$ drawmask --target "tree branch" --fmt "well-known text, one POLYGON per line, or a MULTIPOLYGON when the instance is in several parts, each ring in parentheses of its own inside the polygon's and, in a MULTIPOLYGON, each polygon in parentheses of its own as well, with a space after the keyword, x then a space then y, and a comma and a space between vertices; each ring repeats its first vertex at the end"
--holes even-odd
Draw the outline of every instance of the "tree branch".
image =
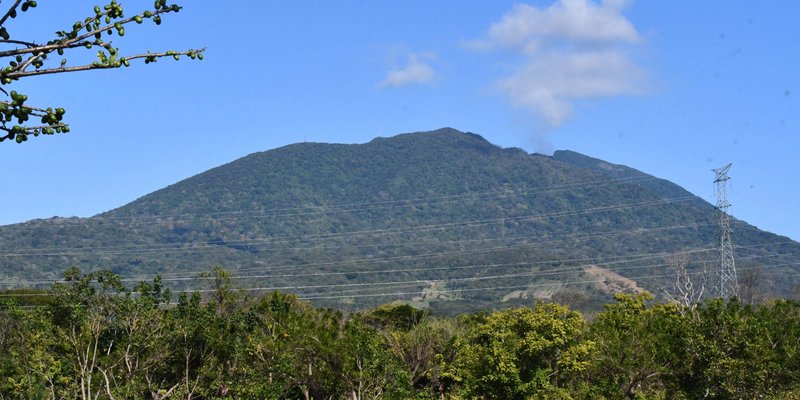
MULTIPOLYGON (((112 69, 121 67, 119 65, 107 63, 106 64, 99 63, 95 64, 89 64, 78 66, 53 68, 30 71, 11 72, 2 76, 9 78, 15 79, 32 76, 60 73, 84 71, 99 69, 112 69)), ((187 55, 203 53, 205 48, 197 50, 177 51, 171 51, 155 53, 150 53, 138 54, 133 56, 121 57, 117 60, 131 60, 145 58, 151 58, 152 59, 173 56, 187 55)))
POLYGON ((69 126, 61 122, 65 111, 61 108, 37 108, 25 106, 26 96, 13 90, 7 92, 4 87, 21 78, 43 75, 82 71, 128 67, 131 60, 144 59, 145 65, 160 58, 171 56, 177 60, 182 56, 202 60, 205 49, 192 49, 184 51, 166 51, 121 57, 118 49, 112 45, 112 40, 104 41, 102 36, 106 34, 124 36, 126 26, 134 22, 138 25, 149 19, 159 26, 164 14, 181 11, 178 4, 167 4, 166 0, 157 0, 152 7, 125 19, 122 5, 114 0, 104 6, 94 6, 94 12, 87 17, 74 23, 71 28, 57 31, 54 38, 43 44, 37 40, 26 40, 10 39, 7 30, 2 25, 10 18, 15 18, 19 12, 25 12, 37 5, 31 0, 14 0, 5 13, 0 16, 0 46, 17 48, 0 50, 0 61, 7 63, 0 68, 0 93, 12 98, 8 101, 0 101, 0 142, 13 138, 19 143, 26 141, 32 135, 63 133, 69 132, 69 126), (49 57, 56 53, 62 57, 65 52, 82 46, 89 50, 94 46, 100 47, 95 61, 82 61, 77 65, 67 67, 67 58, 62 58, 60 65, 49 57), (33 117, 41 118, 41 125, 27 127, 28 120, 33 117))
POLYGON ((98 368, 104 377, 105 382, 105 386, 106 392, 109 397, 111 400, 115 400, 111 390, 109 378, 107 373, 104 369, 100 368, 98 368))
MULTIPOLYGON (((146 18, 145 14, 138 14, 133 17, 118 21, 112 24, 110 23, 102 27, 100 27, 83 35, 78 36, 72 40, 74 41, 79 41, 93 36, 99 33, 102 33, 111 29, 116 29, 116 24, 125 25, 136 20, 137 17, 142 19, 147 18, 151 18, 157 15, 172 12, 172 10, 156 10, 155 12, 151 12, 152 16, 146 18)), ((86 22, 82 27, 83 28, 77 30, 78 32, 82 29, 86 27, 90 23, 95 20, 99 20, 103 16, 107 15, 107 11, 96 17, 96 18, 86 22)))
POLYGON ((22 40, 9 39, 7 40, 0 40, 0 44, 6 43, 11 44, 16 44, 23 45, 29 47, 36 47, 40 46, 33 42, 22 41, 22 40))
POLYGON ((16 9, 22 1, 23 0, 16 0, 15 2, 8 10, 2 18, 0 18, 0 28, 4 24, 9 17, 16 12, 16 9))
MULTIPOLYGON (((33 107, 32 107, 25 105, 24 108, 28 110, 43 113, 40 115, 33 113, 31 114, 37 116, 42 116, 48 112, 47 110, 39 108, 33 107)), ((2 104, 8 106, 13 106, 12 103, 8 102, 9 101, 0 100, 0 104, 2 104)))
MULTIPOLYGON (((115 24, 125 25, 136 20, 136 18, 151 18, 158 15, 170 12, 172 10, 157 10, 151 13, 151 17, 146 17, 144 13, 123 20, 117 21, 113 24, 108 24, 81 35, 76 34, 81 31, 94 21, 99 19, 103 16, 107 15, 107 11, 94 18, 91 18, 81 23, 79 28, 71 30, 77 35, 75 37, 56 40, 45 45, 35 45, 35 47, 29 47, 4 51, 0 51, 0 57, 6 57, 32 53, 36 52, 43 53, 48 53, 61 48, 66 48, 71 44, 82 42, 77 46, 69 46, 72 47, 80 47, 84 45, 83 40, 105 32, 111 29, 115 29, 115 24)), ((32 44, 21 41, 8 40, 7 42, 13 42, 25 45, 32 44)))

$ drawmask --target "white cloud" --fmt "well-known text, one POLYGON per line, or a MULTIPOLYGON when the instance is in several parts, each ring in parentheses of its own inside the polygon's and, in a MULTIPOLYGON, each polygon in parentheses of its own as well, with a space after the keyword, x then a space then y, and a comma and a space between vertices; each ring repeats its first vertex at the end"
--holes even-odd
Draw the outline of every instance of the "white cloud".
POLYGON ((543 46, 563 44, 574 45, 610 44, 623 42, 634 43, 641 40, 634 27, 621 13, 625 6, 625 2, 605 0, 601 5, 588 0, 561 0, 544 9, 525 4, 518 4, 499 22, 492 25, 488 34, 488 40, 477 42, 486 47, 512 47, 532 54, 543 46))
POLYGON ((430 83, 436 79, 437 75, 431 66, 424 62, 419 55, 413 54, 409 56, 407 64, 403 67, 394 69, 388 73, 387 77, 378 84, 379 87, 397 87, 418 84, 430 83))
POLYGON ((545 128, 553 128, 559 126, 570 117, 572 109, 571 101, 579 99, 597 98, 639 93, 646 74, 619 50, 605 50, 574 52, 551 52, 529 60, 526 65, 513 75, 500 81, 497 86, 506 95, 514 105, 532 110, 547 123, 545 128))
POLYGON ((541 8, 526 4, 518 4, 499 21, 491 25, 485 38, 469 43, 470 47, 483 50, 508 49, 521 56, 522 60, 515 73, 498 81, 497 87, 513 105, 533 112, 540 120, 544 131, 558 127, 571 116, 574 100, 617 96, 642 92, 646 74, 627 54, 630 46, 641 42, 641 38, 634 26, 622 13, 628 5, 628 0, 605 0, 600 3, 590 0, 558 0, 550 6, 541 8))

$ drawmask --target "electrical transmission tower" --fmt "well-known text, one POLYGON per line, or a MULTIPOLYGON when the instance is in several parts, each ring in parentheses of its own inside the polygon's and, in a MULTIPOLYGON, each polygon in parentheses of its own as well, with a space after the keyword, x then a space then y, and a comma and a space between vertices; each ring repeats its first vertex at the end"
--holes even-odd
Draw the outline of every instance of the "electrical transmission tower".
POLYGON ((719 296, 726 299, 737 296, 737 291, 738 283, 733 252, 733 247, 731 239, 731 235, 732 231, 728 211, 730 204, 727 199, 728 185, 729 178, 728 173, 732 164, 729 163, 723 167, 711 170, 716 174, 714 182, 716 187, 717 204, 716 205, 718 215, 720 254, 719 271, 720 275, 719 288, 719 296))

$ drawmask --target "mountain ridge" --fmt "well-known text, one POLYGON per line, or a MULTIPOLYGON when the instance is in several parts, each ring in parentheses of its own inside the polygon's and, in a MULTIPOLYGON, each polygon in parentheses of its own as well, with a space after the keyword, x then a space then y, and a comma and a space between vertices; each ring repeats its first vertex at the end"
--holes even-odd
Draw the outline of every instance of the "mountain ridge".
MULTIPOLYGON (((230 270, 252 289, 259 287, 282 288, 337 308, 358 307, 398 298, 452 311, 453 307, 484 308, 529 301, 539 293, 588 298, 594 305, 609 298, 601 283, 573 283, 589 280, 585 267, 592 261, 656 293, 669 284, 670 265, 663 254, 698 251, 714 247, 714 207, 674 184, 631 168, 572 152, 558 151, 552 156, 531 155, 520 149, 498 147, 479 135, 446 128, 434 131, 409 133, 358 144, 298 143, 248 155, 173 184, 91 218, 72 220, 40 220, 0 227, 0 248, 17 267, 0 266, 7 286, 18 286, 35 279, 52 279, 68 266, 76 265, 86 269, 110 268, 128 278, 162 273, 176 290, 202 288, 205 282, 195 276, 218 264, 230 270), (650 255, 649 263, 631 256, 638 254, 650 255), (520 294, 516 300, 509 300, 509 292, 520 294)), ((738 221, 741 265, 797 263, 800 245, 771 234, 738 221)), ((785 296, 797 282, 797 277, 770 267, 777 278, 769 281, 768 293, 785 296)), ((690 262, 696 272, 714 256, 712 250, 705 250, 690 262)))

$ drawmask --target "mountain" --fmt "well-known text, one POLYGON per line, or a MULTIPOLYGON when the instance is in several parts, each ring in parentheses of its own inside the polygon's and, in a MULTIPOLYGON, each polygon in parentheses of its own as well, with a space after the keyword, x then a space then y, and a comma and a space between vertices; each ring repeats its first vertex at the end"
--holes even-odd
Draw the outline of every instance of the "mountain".
MULTIPOLYGON (((554 152, 552 159, 567 163, 590 170, 599 172, 613 179, 629 181, 664 199, 684 197, 693 195, 678 185, 664 179, 660 179, 632 168, 622 165, 614 164, 569 150, 559 150, 554 152)), ((699 204, 711 206, 699 198, 694 201, 699 204)))
MULTIPOLYGON (((449 129, 405 134, 354 145, 301 143, 255 153, 158 190, 124 206, 90 218, 51 218, 0 227, 1 286, 22 287, 48 284, 70 265, 90 269, 110 268, 132 281, 151 278, 157 272, 174 289, 210 289, 211 279, 200 274, 218 265, 230 270, 235 284, 253 293, 275 289, 297 293, 320 304, 347 310, 400 299, 445 312, 530 302, 532 298, 555 298, 588 308, 606 301, 615 291, 648 290, 659 295, 673 284, 676 254, 683 254, 697 280, 705 267, 710 287, 715 269, 716 213, 714 207, 675 184, 635 170, 569 151, 558 151, 551 157, 493 145, 479 135, 449 129)), ((798 285, 799 244, 735 220, 737 267, 758 274, 764 294, 786 296, 798 285)))

